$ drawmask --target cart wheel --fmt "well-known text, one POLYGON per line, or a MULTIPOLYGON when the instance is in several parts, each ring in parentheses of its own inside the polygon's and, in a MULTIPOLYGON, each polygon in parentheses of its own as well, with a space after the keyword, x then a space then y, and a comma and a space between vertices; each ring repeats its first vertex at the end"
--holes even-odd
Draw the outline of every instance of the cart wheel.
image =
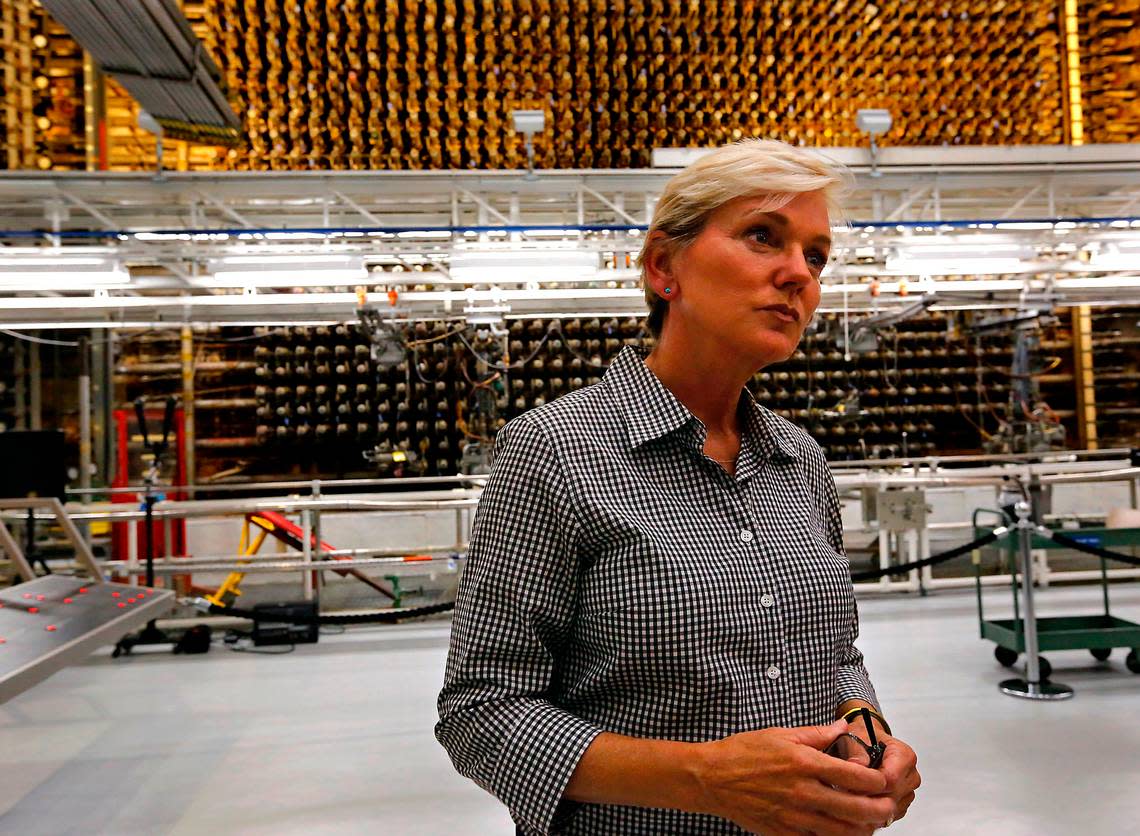
POLYGON ((1108 660, 1111 654, 1112 650, 1111 648, 1094 648, 1090 649, 1091 655, 1097 660, 1103 662, 1108 660))
POLYGON ((1039 656, 1039 672, 1040 680, 1043 681, 1049 680, 1053 671, 1051 663, 1043 656, 1039 656))
POLYGON ((1133 673, 1140 674, 1140 654, 1137 649, 1132 649, 1127 656, 1125 662, 1128 669, 1133 673))
POLYGON ((1004 667, 1012 667, 1015 663, 1018 657, 1018 653, 1008 648, 999 645, 995 647, 994 652, 995 659, 1004 667))

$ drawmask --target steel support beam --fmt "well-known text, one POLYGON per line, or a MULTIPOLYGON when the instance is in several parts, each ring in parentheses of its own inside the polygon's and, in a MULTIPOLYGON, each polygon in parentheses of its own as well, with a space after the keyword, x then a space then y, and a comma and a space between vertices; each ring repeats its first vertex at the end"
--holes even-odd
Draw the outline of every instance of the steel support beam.
POLYGON ((339 191, 333 191, 333 196, 362 216, 370 224, 377 227, 384 226, 383 220, 378 216, 364 208, 358 203, 339 191))
POLYGON ((67 200, 89 214, 101 223, 106 230, 115 230, 118 226, 117 222, 104 212, 91 205, 86 201, 76 195, 61 189, 58 193, 67 200))
POLYGON ((582 192, 593 197, 605 206, 613 211, 616 216, 623 224, 636 225, 642 223, 615 202, 608 199, 603 195, 597 191, 583 184, 581 187, 582 192))
POLYGON ((500 211, 496 209, 484 198, 474 192, 467 189, 461 189, 460 195, 476 205, 487 216, 492 216, 496 218, 497 222, 506 225, 510 225, 510 219, 500 211))
POLYGON ((906 196, 902 200, 886 217, 887 221, 902 219, 907 211, 920 199, 924 197, 931 190, 932 186, 921 186, 914 189, 906 196))
POLYGON ((1031 188, 1007 210, 1001 214, 1001 218, 1011 218, 1015 217, 1017 212, 1023 208, 1030 199, 1039 194, 1042 188, 1039 184, 1031 188))
POLYGON ((242 215, 224 204, 222 201, 210 195, 199 192, 199 197, 205 202, 219 210, 227 217, 236 222, 241 226, 248 229, 255 229, 255 224, 247 219, 242 215))

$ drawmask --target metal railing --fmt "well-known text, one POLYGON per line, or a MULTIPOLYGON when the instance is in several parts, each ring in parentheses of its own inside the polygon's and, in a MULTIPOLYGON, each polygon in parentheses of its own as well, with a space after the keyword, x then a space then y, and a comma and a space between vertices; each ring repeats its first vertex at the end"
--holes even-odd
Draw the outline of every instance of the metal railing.
MULTIPOLYGON (((263 490, 307 490, 307 496, 262 497, 166 501, 153 508, 156 521, 167 526, 172 520, 229 517, 270 510, 299 515, 305 548, 265 558, 218 554, 189 557, 156 556, 155 573, 168 575, 198 572, 301 573, 307 598, 313 597, 312 578, 334 569, 385 567, 406 563, 402 556, 411 551, 431 557, 423 563, 434 566, 466 551, 470 518, 481 491, 473 486, 487 479, 484 475, 401 479, 371 479, 287 481, 209 487, 239 494, 263 490), (403 514, 447 511, 455 514, 454 541, 410 548, 325 549, 320 536, 323 515, 353 513, 403 514), (459 487, 408 494, 385 492, 382 498, 328 497, 322 491, 451 484, 459 487)), ((953 462, 989 463, 989 467, 941 471, 947 457, 907 460, 905 470, 891 468, 887 462, 875 462, 876 470, 854 474, 841 467, 836 475, 841 493, 860 491, 865 493, 904 489, 931 491, 968 487, 990 487, 997 493, 1012 483, 1035 481, 1044 486, 1116 482, 1129 482, 1132 508, 1140 507, 1140 469, 1120 459, 1123 450, 982 457, 953 457, 953 462)), ((930 534, 972 529, 972 522, 928 522, 911 535, 893 534, 874 522, 861 528, 848 527, 848 533, 865 532, 879 540, 879 567, 891 566, 890 541, 896 538, 903 561, 918 560, 931 556, 930 534)), ((883 579, 856 587, 862 593, 962 587, 973 584, 972 577, 933 577, 928 566, 904 580, 883 579)), ((66 506, 71 520, 81 524, 96 522, 134 522, 146 519, 144 510, 119 503, 91 503, 87 501, 66 506)), ((1052 580, 1080 581, 1100 578, 1100 572, 1089 570, 1052 571, 1042 555, 1037 574, 1039 583, 1048 584, 1052 580)), ((128 558, 106 567, 128 576, 140 572, 136 525, 127 526, 128 558)), ((1047 514, 1045 520, 1097 520, 1098 514, 1047 514)), ((1114 569, 1109 574, 1115 578, 1138 578, 1140 569, 1114 569)), ((986 586, 1010 584, 1008 574, 983 577, 986 586)), ((0 521, 22 519, 15 509, 0 506, 0 521)), ((55 519, 56 513, 41 507, 33 511, 36 519, 55 519)), ((116 494, 142 493, 142 488, 113 489, 116 494)), ((85 498, 96 491, 83 491, 85 498)))
MULTIPOLYGON (((193 571, 258 573, 275 572, 301 574, 304 598, 311 601, 324 571, 413 564, 406 559, 409 552, 430 558, 419 562, 437 564, 466 551, 470 513, 478 502, 478 492, 469 488, 409 495, 386 494, 384 499, 321 496, 324 482, 286 483, 310 488, 308 497, 257 498, 165 501, 155 505, 152 514, 154 521, 167 527, 172 520, 242 517, 250 513, 273 511, 300 516, 302 550, 275 554, 267 558, 237 554, 194 557, 154 556, 153 571, 163 575, 184 575, 193 571), (401 549, 326 549, 321 537, 322 515, 350 513, 400 513, 447 512, 455 513, 455 538, 452 543, 401 549)), ((101 570, 129 577, 143 571, 138 552, 136 522, 147 519, 144 510, 119 503, 69 503, 66 508, 57 500, 0 502, 0 529, 5 519, 19 520, 24 518, 14 512, 30 509, 34 519, 62 519, 70 526, 95 522, 127 523, 127 560, 105 562, 101 570)), ((409 480, 338 480, 338 484, 368 482, 405 482, 409 480)), ((172 540, 168 535, 163 541, 168 547, 172 540)))

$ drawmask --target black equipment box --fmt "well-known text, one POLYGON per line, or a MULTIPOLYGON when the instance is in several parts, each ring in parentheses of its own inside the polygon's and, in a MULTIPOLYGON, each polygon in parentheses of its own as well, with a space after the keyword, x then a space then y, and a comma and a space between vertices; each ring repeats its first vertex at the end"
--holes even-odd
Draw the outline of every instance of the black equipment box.
POLYGON ((51 497, 65 500, 66 476, 66 446, 64 432, 56 430, 38 431, 9 431, 0 433, 0 498, 51 497))
POLYGON ((254 605, 253 610, 259 616, 254 622, 252 637, 255 646, 314 643, 319 641, 319 630, 317 604, 313 602, 295 602, 293 603, 266 603, 254 605), (305 623, 297 623, 298 619, 305 623))

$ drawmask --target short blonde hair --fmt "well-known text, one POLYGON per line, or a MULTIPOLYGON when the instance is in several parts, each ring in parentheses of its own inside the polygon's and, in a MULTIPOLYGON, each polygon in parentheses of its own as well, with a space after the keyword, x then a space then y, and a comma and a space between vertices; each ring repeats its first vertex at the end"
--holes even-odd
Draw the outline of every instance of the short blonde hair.
POLYGON ((676 175, 668 182, 654 212, 654 216, 637 260, 646 301, 650 311, 646 326, 654 336, 659 336, 669 304, 657 295, 647 281, 645 263, 651 246, 666 246, 670 259, 694 241, 703 229, 710 215, 732 199, 748 196, 766 196, 763 212, 781 208, 801 193, 821 191, 832 215, 841 215, 840 198, 850 187, 852 178, 846 167, 825 157, 817 151, 798 147, 777 140, 745 139, 719 148, 703 156, 676 175), (653 244, 655 231, 664 233, 666 240, 653 244))

